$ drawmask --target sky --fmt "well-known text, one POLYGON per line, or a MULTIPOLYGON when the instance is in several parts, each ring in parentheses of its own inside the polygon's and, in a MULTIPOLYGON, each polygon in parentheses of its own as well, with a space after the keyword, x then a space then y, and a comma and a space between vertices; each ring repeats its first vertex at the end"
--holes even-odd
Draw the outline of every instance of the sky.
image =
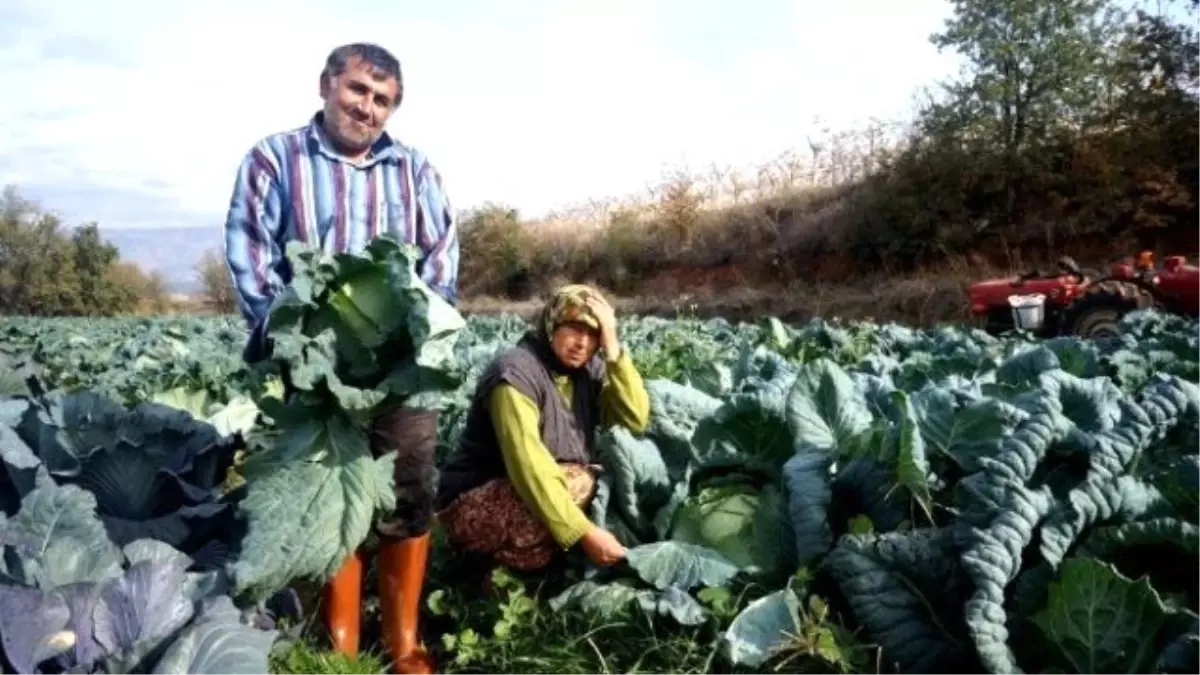
POLYGON ((590 199, 638 193, 674 166, 747 165, 805 145, 818 120, 834 129, 860 127, 870 118, 910 118, 915 92, 956 71, 955 56, 939 53, 927 40, 950 14, 946 0, 724 0, 541 0, 342 3, 316 0, 212 0, 171 3, 129 0, 2 0, 0 12, 0 185, 11 184, 73 223, 98 220, 102 227, 221 226, 238 162, 253 143, 271 133, 301 126, 319 108, 318 77, 326 55, 336 44, 375 41, 396 53, 404 70, 406 97, 387 130, 432 158, 459 210, 488 201, 505 203, 530 216, 590 199))

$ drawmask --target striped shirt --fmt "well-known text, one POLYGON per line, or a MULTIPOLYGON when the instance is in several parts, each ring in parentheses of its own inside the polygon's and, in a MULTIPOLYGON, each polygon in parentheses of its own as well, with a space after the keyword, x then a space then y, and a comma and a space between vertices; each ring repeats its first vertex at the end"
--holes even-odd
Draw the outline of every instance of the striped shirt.
POLYGON ((291 275, 284 251, 291 240, 318 244, 325 253, 360 253, 371 238, 388 233, 401 242, 418 245, 426 254, 417 267, 424 282, 449 302, 456 303, 459 250, 455 221, 440 175, 424 155, 383 134, 366 160, 356 165, 331 150, 320 124, 323 113, 317 113, 306 126, 265 137, 248 152, 239 167, 227 216, 224 239, 225 254, 242 313, 252 327, 260 323, 291 275))

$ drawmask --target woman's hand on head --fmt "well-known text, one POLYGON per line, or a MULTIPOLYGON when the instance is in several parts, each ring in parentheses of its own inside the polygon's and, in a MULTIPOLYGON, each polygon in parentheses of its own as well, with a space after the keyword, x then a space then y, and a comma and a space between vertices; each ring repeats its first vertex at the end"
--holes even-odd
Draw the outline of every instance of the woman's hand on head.
POLYGON ((609 358, 617 358, 620 353, 620 345, 617 330, 617 322, 614 309, 603 297, 596 295, 589 295, 585 302, 588 309, 597 320, 599 324, 601 347, 609 358))
POLYGON ((626 547, 609 531, 594 524, 583 537, 580 542, 584 552, 593 563, 600 567, 608 567, 624 559, 627 551, 626 547))

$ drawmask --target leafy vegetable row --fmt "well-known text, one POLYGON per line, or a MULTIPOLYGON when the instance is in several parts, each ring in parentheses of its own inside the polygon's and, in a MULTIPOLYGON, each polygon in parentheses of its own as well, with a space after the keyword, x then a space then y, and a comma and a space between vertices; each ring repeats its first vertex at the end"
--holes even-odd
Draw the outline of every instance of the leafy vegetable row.
MULTIPOLYGON (((910 361, 866 359, 851 369, 821 358, 796 365, 760 349, 731 372, 730 385, 711 394, 658 379, 650 383, 655 420, 644 439, 614 429, 605 437, 602 459, 607 471, 594 511, 632 547, 627 571, 599 572, 560 595, 555 604, 612 614, 634 604, 692 626, 710 619, 703 602, 718 588, 777 589, 745 607, 723 636, 724 652, 732 662, 756 666, 800 646, 798 636, 811 626, 803 594, 827 598, 836 613, 881 650, 885 664, 902 672, 1190 672, 1197 668, 1197 509, 1200 499, 1197 447, 1200 392, 1195 382, 1160 372, 1123 389, 1103 374, 1092 346, 1073 340, 1044 344, 1010 343, 994 355, 973 357, 969 373, 927 370, 918 378, 910 361)), ((854 669, 848 634, 825 627, 825 659, 854 669)))
MULTIPOLYGON (((598 458, 607 468, 591 513, 633 547, 624 569, 593 571, 551 603, 603 614, 637 611, 682 624, 725 623, 721 650, 730 663, 756 668, 804 650, 845 671, 875 668, 867 648, 879 646, 885 667, 906 672, 1175 671, 1196 667, 1198 466, 1196 322, 1161 314, 1129 316, 1124 337, 1113 343, 992 337, 969 329, 816 322, 796 329, 769 318, 756 327, 717 321, 626 320, 623 338, 647 378, 654 409, 644 438, 613 429, 604 434, 598 458)), ((411 250, 381 239, 359 258, 289 250, 297 281, 271 312, 269 358, 252 368, 240 363, 241 332, 224 319, 99 322, 60 320, 9 323, 0 339, 0 597, 0 615, 41 617, 29 624, 0 623, 5 662, 19 672, 264 672, 271 645, 286 644, 274 621, 300 612, 288 587, 303 579, 322 579, 365 539, 372 514, 389 506, 392 457, 371 458, 361 423, 393 396, 416 396, 444 411, 441 444, 453 446, 475 378, 491 356, 525 328, 519 317, 461 317, 417 281, 411 250), (286 371, 297 395, 284 399, 280 376, 286 371)))

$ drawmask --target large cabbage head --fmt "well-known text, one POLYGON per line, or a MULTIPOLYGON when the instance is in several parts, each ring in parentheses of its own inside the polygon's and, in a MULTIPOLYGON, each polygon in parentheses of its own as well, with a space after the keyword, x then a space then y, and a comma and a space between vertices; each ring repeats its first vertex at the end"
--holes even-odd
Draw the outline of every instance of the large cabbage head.
POLYGON ((790 549, 786 540, 785 504, 780 490, 773 484, 758 485, 750 480, 707 484, 695 491, 674 514, 669 538, 707 547, 718 552, 747 572, 774 575, 780 572, 787 563, 787 553, 790 549))

